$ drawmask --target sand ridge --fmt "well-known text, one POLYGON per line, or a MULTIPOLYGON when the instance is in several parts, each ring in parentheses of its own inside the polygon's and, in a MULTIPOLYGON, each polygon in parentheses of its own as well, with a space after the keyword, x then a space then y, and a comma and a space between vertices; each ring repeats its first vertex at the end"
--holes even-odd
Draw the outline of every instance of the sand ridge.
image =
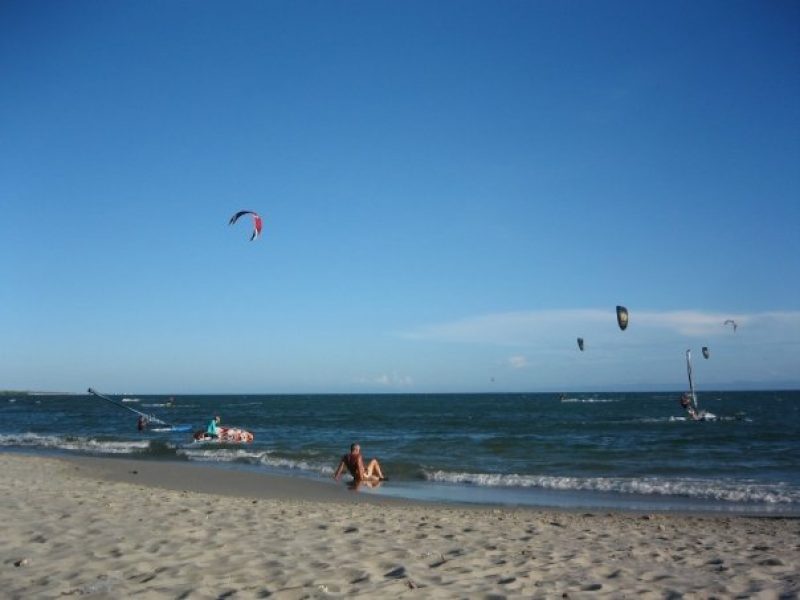
MULTIPOLYGON (((363 502, 352 493, 322 498, 304 492, 291 497, 266 489, 263 497, 204 493, 115 480, 106 471, 89 463, 0 453, 0 488, 3 496, 0 588, 8 598, 395 598, 593 598, 597 597, 692 598, 724 597, 795 598, 800 595, 800 522, 796 519, 590 513, 444 506, 406 502, 363 502)), ((182 468, 170 467, 171 487, 180 488, 182 468)), ((137 477, 127 460, 117 463, 128 479, 137 477)), ((280 487, 282 480, 267 477, 261 485, 280 487)), ((205 468, 206 477, 214 479, 216 470, 205 468)))

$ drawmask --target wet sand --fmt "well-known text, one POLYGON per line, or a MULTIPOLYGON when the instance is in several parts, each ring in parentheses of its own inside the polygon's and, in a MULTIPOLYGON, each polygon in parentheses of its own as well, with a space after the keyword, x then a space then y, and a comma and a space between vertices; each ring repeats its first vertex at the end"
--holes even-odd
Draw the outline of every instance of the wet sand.
POLYGON ((667 514, 614 513, 442 505, 415 502, 349 491, 343 484, 217 469, 190 464, 91 458, 51 458, 0 453, 2 535, 0 589, 7 598, 353 598, 593 598, 597 597, 692 598, 800 598, 800 523, 799 519, 667 514))

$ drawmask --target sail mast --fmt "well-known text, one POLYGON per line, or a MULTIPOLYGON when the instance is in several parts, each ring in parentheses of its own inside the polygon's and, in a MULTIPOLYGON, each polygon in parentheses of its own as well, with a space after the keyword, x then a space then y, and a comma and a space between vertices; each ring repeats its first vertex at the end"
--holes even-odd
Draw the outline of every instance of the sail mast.
POLYGON ((90 387, 87 391, 91 394, 107 401, 119 407, 130 411, 147 419, 148 421, 162 425, 169 426, 169 424, 152 415, 147 414, 134 409, 124 404, 118 402, 104 395, 99 393, 90 387))

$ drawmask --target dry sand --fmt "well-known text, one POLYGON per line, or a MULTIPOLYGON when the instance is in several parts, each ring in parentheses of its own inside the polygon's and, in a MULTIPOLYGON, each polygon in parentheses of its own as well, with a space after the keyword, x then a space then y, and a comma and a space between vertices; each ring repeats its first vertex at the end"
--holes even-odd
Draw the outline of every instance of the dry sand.
POLYGON ((2 503, 0 596, 8 598, 397 598, 737 598, 797 598, 800 593, 800 523, 798 519, 570 512, 433 505, 386 499, 348 491, 341 485, 176 464, 106 459, 57 459, 0 453, 2 503))

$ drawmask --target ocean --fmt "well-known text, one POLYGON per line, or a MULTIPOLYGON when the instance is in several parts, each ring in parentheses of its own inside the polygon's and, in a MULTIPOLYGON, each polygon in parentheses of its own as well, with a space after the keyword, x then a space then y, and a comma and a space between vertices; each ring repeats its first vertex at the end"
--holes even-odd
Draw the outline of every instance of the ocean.
POLYGON ((254 433, 255 442, 244 446, 194 443, 189 432, 157 431, 137 432, 137 415, 91 395, 17 395, 0 397, 0 450, 10 452, 73 454, 209 463, 219 467, 281 473, 301 477, 330 478, 338 460, 352 442, 360 442, 365 458, 378 457, 390 481, 362 492, 437 501, 590 509, 621 509, 651 511, 691 511, 800 516, 800 391, 704 392, 698 395, 700 406, 720 417, 714 422, 685 422, 676 393, 289 395, 112 395, 115 401, 173 424, 189 424, 200 430, 214 413, 221 415, 223 425, 242 427, 254 433))

